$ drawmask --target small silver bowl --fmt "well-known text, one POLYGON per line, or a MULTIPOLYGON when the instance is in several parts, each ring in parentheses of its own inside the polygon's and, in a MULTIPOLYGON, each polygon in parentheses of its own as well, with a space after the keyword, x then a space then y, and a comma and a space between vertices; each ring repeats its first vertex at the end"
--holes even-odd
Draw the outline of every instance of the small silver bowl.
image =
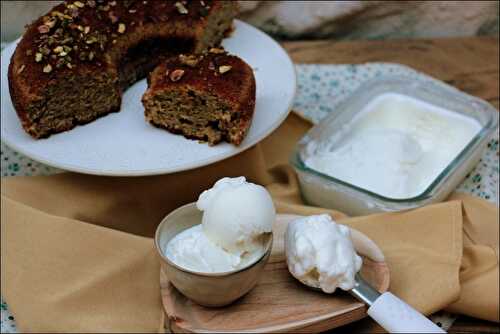
POLYGON ((155 246, 160 258, 161 264, 161 269, 171 283, 184 295, 188 298, 201 305, 211 307, 217 307, 227 305, 233 302, 247 293, 256 285, 264 267, 268 260, 271 252, 273 239, 271 232, 266 242, 265 251, 263 255, 243 268, 231 271, 218 273, 208 273, 192 271, 179 266, 169 260, 162 250, 162 245, 166 245, 171 239, 181 232, 193 226, 201 223, 202 219, 202 212, 198 210, 195 203, 190 203, 175 210, 165 217, 157 228, 155 235, 155 246))

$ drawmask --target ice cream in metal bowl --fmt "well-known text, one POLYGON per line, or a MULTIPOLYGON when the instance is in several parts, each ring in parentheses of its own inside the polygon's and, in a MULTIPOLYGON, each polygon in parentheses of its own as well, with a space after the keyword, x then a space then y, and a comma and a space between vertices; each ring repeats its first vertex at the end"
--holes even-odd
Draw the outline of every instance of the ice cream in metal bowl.
POLYGON ((272 234, 268 234, 265 246, 265 252, 253 262, 248 262, 244 267, 235 269, 231 271, 211 273, 189 270, 176 264, 165 255, 163 250, 165 245, 176 236, 180 233, 192 227, 201 223, 202 217, 202 212, 198 210, 195 203, 191 203, 177 209, 164 218, 164 219, 158 227, 155 237, 155 245, 160 257, 161 265, 161 269, 171 283, 183 294, 190 299, 203 306, 223 306, 231 303, 244 295, 248 292, 255 286, 264 267, 268 260, 272 246, 272 234))
POLYGON ((245 178, 222 178, 210 189, 202 193, 197 202, 185 205, 175 210, 165 217, 158 227, 155 236, 155 245, 160 258, 162 272, 173 286, 188 298, 203 306, 223 306, 229 304, 246 294, 256 285, 271 252, 273 239, 272 234, 272 225, 275 219, 275 210, 270 196, 262 186, 246 182, 245 178))

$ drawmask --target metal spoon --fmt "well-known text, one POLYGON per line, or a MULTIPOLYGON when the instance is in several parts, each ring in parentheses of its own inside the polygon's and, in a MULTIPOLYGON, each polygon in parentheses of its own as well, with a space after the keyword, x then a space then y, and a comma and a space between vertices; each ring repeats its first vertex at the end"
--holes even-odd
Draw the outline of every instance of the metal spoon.
MULTIPOLYGON (((357 273, 355 276, 355 284, 353 288, 348 291, 351 295, 368 306, 367 314, 387 331, 391 333, 446 333, 445 331, 409 305, 388 291, 381 294, 375 289, 357 273)), ((323 291, 315 287, 311 287, 313 290, 323 291)))

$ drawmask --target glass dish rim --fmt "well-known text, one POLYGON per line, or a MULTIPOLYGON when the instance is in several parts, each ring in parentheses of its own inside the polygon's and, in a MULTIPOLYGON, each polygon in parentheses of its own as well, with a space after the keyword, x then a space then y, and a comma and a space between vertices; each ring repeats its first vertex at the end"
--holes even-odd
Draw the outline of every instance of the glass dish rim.
MULTIPOLYGON (((488 121, 480 130, 446 167, 441 172, 426 189, 416 196, 405 198, 393 198, 384 196, 320 172, 314 169, 307 167, 300 157, 300 151, 298 147, 305 138, 309 137, 309 133, 321 125, 321 123, 315 124, 296 144, 289 161, 293 167, 300 171, 342 186, 360 193, 388 203, 402 204, 412 202, 421 202, 433 197, 434 192, 438 189, 439 185, 448 179, 453 173, 472 152, 474 147, 479 146, 490 134, 495 129, 498 124, 498 111, 489 103, 479 98, 463 92, 452 86, 440 81, 434 82, 429 80, 424 82, 426 86, 433 86, 438 90, 445 91, 449 94, 457 95, 463 99, 469 100, 471 104, 476 103, 490 115, 488 121)), ((343 111, 358 95, 365 94, 369 90, 378 87, 374 84, 389 83, 394 83, 394 82, 414 85, 416 81, 421 85, 424 81, 420 79, 413 79, 398 75, 387 75, 369 80, 362 84, 335 108, 343 111)), ((371 98, 371 100, 385 93, 397 93, 399 92, 388 90, 378 94, 371 98)), ((332 114, 327 115, 324 120, 330 117, 338 117, 342 112, 336 115, 332 114)), ((412 96, 408 94, 399 93, 403 95, 412 96)))

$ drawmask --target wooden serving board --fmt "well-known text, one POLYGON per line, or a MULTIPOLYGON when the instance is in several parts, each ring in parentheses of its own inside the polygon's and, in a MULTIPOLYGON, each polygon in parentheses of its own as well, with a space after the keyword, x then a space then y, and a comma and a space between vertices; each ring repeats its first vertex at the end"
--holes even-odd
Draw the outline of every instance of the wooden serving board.
MULTIPOLYGON (((162 271, 160 279, 162 299, 168 321, 167 325, 173 332, 202 332, 206 333, 219 332, 282 332, 286 331, 301 332, 316 332, 328 330, 364 318, 366 314, 366 306, 356 300, 347 293, 339 289, 333 294, 327 294, 309 289, 294 278, 288 271, 284 251, 284 234, 288 223, 298 217, 290 215, 278 215, 276 223, 273 227, 274 241, 272 252, 258 285, 245 296, 231 305, 220 308, 209 308, 198 305, 185 297, 174 288, 162 271)), ((374 243, 360 232, 352 230, 352 238, 357 251, 363 258, 362 276, 381 292, 385 292, 389 286, 390 276, 388 266, 383 260, 383 254, 374 243)))

